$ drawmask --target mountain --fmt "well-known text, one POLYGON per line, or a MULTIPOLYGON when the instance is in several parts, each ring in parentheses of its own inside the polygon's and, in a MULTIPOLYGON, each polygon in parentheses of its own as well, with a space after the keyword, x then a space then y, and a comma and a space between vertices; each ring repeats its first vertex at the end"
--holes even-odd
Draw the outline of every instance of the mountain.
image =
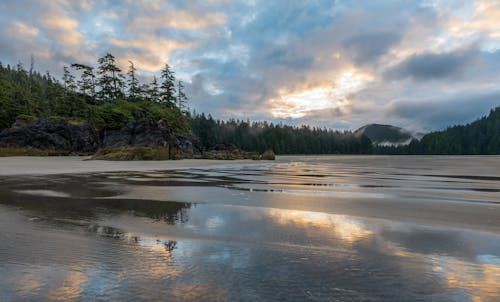
POLYGON ((370 124, 362 127, 358 129, 354 132, 355 135, 360 136, 364 135, 370 139, 374 145, 389 146, 401 145, 405 145, 409 143, 413 138, 412 134, 408 131, 402 128, 390 125, 376 124, 370 124))

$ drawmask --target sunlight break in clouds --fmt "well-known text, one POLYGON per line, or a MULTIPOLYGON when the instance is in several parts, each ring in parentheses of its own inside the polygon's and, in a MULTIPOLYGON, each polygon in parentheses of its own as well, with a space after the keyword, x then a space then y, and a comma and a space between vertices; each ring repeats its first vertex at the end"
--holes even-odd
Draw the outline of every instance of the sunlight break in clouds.
POLYGON ((348 104, 348 95, 363 89, 372 78, 371 76, 361 73, 351 68, 351 70, 342 71, 331 87, 321 86, 296 92, 289 92, 284 89, 278 91, 279 96, 268 100, 272 107, 271 112, 273 116, 281 118, 300 118, 306 116, 309 112, 331 108, 338 108, 348 104))

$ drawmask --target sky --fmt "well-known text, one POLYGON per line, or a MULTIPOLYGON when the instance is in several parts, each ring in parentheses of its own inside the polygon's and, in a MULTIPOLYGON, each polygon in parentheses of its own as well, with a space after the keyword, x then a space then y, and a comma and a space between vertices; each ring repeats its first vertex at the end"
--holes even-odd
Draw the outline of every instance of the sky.
POLYGON ((240 1, 222 0, 164 1, 156 0, 104 1, 82 0, 18 0, 0 2, 0 61, 4 64, 29 63, 31 54, 35 59, 35 69, 61 76, 63 66, 77 62, 96 66, 97 58, 109 52, 116 56, 120 67, 126 70, 129 60, 133 61, 143 81, 149 81, 167 63, 173 67, 177 77, 185 82, 190 108, 223 119, 233 118, 279 122, 296 125, 304 124, 337 129, 354 129, 369 123, 393 124, 414 131, 430 131, 470 122, 488 113, 490 109, 500 105, 500 0, 456 1, 416 1, 252 0, 240 1))

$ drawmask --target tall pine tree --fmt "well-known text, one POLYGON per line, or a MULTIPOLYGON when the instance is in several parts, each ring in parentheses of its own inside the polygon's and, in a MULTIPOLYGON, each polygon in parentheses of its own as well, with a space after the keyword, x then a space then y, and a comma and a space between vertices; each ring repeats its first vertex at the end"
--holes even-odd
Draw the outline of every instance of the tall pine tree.
POLYGON ((70 66, 77 70, 81 71, 80 79, 77 83, 79 87, 80 92, 86 96, 90 98, 91 103, 96 103, 96 83, 94 71, 93 67, 87 65, 75 63, 70 66))
POLYGON ((161 78, 162 80, 160 88, 161 88, 160 97, 160 101, 170 107, 175 107, 176 102, 176 98, 175 94, 176 92, 175 77, 173 72, 168 64, 165 64, 165 67, 161 71, 161 78))
POLYGON ((116 99, 122 96, 121 88, 123 87, 123 79, 119 76, 121 69, 115 64, 115 58, 112 54, 108 53, 105 56, 98 59, 99 66, 97 70, 99 87, 100 85, 99 98, 103 101, 111 101, 116 99))
POLYGON ((179 80, 177 83, 177 105, 180 110, 185 114, 186 114, 190 111, 189 110, 187 107, 187 101, 188 99, 185 93, 184 92, 184 86, 182 82, 182 81, 179 80))
POLYGON ((129 75, 128 82, 128 88, 129 98, 133 99, 137 99, 140 95, 141 91, 140 87, 139 82, 136 76, 136 69, 133 62, 129 60, 129 69, 127 73, 128 77, 129 75))

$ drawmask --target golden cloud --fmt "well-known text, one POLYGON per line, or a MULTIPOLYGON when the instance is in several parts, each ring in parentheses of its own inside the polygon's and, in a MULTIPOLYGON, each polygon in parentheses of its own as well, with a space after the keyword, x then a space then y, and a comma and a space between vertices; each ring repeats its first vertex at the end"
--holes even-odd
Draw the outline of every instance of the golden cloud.
POLYGON ((209 14, 201 16, 182 10, 172 10, 157 16, 140 16, 135 18, 127 27, 132 30, 137 30, 161 28, 193 29, 198 29, 214 25, 219 25, 224 23, 226 19, 224 14, 218 13, 209 14))
POLYGON ((37 28, 33 27, 30 26, 20 22, 16 22, 11 26, 10 30, 17 36, 21 36, 27 38, 33 38, 39 35, 39 31, 37 28))
POLYGON ((129 65, 128 60, 133 61, 137 68, 147 71, 154 72, 162 68, 169 59, 173 51, 180 48, 185 48, 192 44, 171 39, 163 38, 151 35, 149 36, 142 36, 137 39, 111 39, 109 44, 127 49, 126 55, 122 59, 118 59, 118 63, 120 67, 124 68, 129 65), (131 49, 136 49, 137 51, 129 50, 131 49))

